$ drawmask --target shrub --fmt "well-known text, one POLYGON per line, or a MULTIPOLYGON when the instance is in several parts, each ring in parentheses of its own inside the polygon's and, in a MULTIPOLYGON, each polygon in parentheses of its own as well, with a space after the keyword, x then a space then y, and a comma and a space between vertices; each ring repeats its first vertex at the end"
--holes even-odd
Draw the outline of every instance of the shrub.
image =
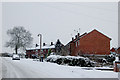
POLYGON ((75 66, 88 67, 93 67, 94 66, 94 62, 91 61, 87 58, 82 57, 68 56, 60 56, 56 55, 52 55, 48 57, 47 57, 46 61, 49 62, 58 63, 56 64, 62 65, 66 64, 70 66, 75 66))
POLYGON ((111 55, 113 54, 107 56, 104 58, 108 61, 106 62, 113 62, 115 59, 115 55, 111 55))

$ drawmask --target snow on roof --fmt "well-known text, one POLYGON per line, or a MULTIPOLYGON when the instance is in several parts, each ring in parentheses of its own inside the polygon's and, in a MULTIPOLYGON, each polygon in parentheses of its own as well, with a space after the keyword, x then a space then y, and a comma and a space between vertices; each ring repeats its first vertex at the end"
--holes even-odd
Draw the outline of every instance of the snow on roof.
POLYGON ((47 46, 43 46, 42 49, 54 48, 55 48, 55 45, 49 45, 47 46))
MULTIPOLYGON (((43 49, 50 49, 55 48, 55 45, 46 45, 41 47, 43 49)), ((25 49, 28 50, 40 49, 39 45, 38 47, 30 48, 25 49)))

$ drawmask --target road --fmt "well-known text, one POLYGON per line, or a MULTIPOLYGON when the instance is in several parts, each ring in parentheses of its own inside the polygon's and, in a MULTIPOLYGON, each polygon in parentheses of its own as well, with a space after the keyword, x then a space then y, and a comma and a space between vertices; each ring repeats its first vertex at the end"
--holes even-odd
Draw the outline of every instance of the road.
MULTIPOLYGON (((34 68, 30 66, 29 61, 19 60, 21 61, 17 60, 13 60, 10 58, 3 58, 2 61, 2 77, 5 78, 39 78, 48 77, 44 74, 41 73, 43 72, 38 71, 34 71, 38 68, 37 66, 35 70, 33 69, 31 68, 34 68)), ((33 65, 35 64, 30 64, 33 65)))
POLYGON ((106 71, 90 70, 85 70, 80 67, 67 66, 63 65, 58 65, 54 63, 44 62, 34 61, 31 59, 26 59, 16 60, 12 60, 12 58, 4 58, 6 57, 2 58, 2 78, 118 78, 118 73, 111 71, 106 71))

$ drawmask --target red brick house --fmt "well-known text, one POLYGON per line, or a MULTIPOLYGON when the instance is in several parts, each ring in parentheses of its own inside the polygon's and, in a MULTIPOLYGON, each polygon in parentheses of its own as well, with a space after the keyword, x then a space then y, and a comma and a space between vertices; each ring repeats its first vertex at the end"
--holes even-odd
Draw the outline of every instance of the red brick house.
POLYGON ((79 34, 75 36, 75 40, 74 38, 71 39, 73 40, 66 45, 67 46, 69 46, 69 49, 70 55, 75 56, 85 54, 95 54, 102 55, 106 55, 110 54, 110 44, 111 38, 108 37, 95 29, 94 30, 88 33, 83 33, 85 34, 81 35, 78 33, 79 34))

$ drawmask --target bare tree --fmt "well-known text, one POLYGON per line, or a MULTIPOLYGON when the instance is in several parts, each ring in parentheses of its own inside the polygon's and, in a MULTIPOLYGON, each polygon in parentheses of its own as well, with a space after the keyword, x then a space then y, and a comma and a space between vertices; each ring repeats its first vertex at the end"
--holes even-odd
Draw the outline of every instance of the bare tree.
POLYGON ((11 38, 8 43, 7 41, 6 43, 6 47, 10 47, 15 49, 16 55, 18 53, 18 49, 22 48, 20 49, 26 49, 26 47, 30 47, 30 43, 31 44, 33 40, 32 35, 29 31, 25 30, 25 28, 20 26, 17 27, 12 28, 14 29, 9 29, 7 32, 8 36, 12 37, 11 38))

